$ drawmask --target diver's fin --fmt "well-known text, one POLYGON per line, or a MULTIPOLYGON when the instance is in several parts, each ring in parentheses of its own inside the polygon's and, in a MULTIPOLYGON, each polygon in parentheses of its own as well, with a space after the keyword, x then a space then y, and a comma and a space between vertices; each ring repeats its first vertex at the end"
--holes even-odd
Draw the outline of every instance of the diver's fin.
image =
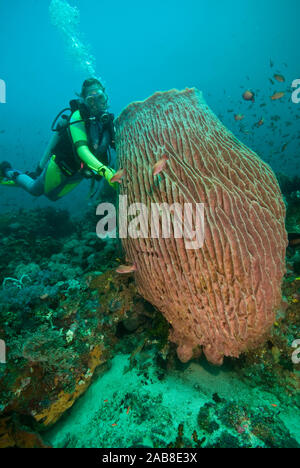
POLYGON ((12 179, 8 179, 6 176, 6 171, 12 168, 11 164, 7 161, 2 161, 0 164, 0 185, 13 186, 17 185, 16 184, 12 179))
POLYGON ((0 179, 0 185, 11 186, 16 186, 18 185, 14 182, 16 181, 4 179, 0 179))

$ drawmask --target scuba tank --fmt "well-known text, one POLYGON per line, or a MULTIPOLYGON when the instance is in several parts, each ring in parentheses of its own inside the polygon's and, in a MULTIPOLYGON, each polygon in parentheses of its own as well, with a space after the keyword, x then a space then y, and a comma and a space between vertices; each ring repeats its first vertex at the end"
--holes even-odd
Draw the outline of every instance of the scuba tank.
POLYGON ((84 165, 78 156, 71 137, 70 126, 84 121, 87 133, 89 149, 103 164, 110 165, 111 157, 110 146, 115 149, 115 144, 114 115, 106 112, 95 116, 90 115, 89 110, 86 105, 79 100, 70 100, 70 107, 64 108, 55 118, 51 126, 51 130, 56 133, 52 140, 49 144, 48 153, 55 155, 55 161, 65 175, 71 176, 80 171, 85 178, 92 179, 91 188, 91 192, 94 192, 92 196, 98 191, 94 191, 95 181, 102 179, 91 170, 84 165), (73 122, 69 121, 76 110, 80 112, 81 119, 73 122))

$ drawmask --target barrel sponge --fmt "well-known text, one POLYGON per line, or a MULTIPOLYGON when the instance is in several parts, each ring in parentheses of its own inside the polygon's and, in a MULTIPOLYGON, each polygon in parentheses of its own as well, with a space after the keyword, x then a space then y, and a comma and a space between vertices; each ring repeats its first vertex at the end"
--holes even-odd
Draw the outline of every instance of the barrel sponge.
POLYGON ((127 195, 127 203, 142 203, 149 207, 151 203, 204 203, 204 242, 202 248, 187 249, 184 238, 135 238, 128 236, 122 240, 127 260, 136 264, 135 280, 139 293, 147 300, 160 310, 170 324, 169 339, 176 344, 178 357, 183 363, 199 355, 202 349, 209 361, 215 364, 222 364, 224 356, 238 357, 240 353, 253 348, 263 343, 275 319, 275 313, 281 302, 281 283, 285 270, 285 253, 287 238, 284 224, 285 207, 276 178, 270 167, 231 133, 212 112, 204 100, 201 92, 193 88, 180 91, 174 89, 166 92, 158 92, 144 101, 132 103, 124 109, 116 121, 117 154, 120 167, 126 169, 126 176, 120 185, 121 195, 127 195), (154 164, 167 154, 168 160, 164 169, 159 175, 153 176, 152 169, 154 164))

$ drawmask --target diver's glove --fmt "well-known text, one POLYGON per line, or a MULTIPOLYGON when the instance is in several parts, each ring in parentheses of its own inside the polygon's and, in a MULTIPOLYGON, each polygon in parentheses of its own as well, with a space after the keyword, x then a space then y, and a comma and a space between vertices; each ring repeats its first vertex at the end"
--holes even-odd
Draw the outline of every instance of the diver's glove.
POLYGON ((110 183, 111 178, 114 176, 115 172, 114 170, 104 165, 103 165, 98 169, 97 174, 102 176, 105 177, 105 178, 109 184, 109 185, 115 189, 117 188, 117 184, 115 183, 110 183))

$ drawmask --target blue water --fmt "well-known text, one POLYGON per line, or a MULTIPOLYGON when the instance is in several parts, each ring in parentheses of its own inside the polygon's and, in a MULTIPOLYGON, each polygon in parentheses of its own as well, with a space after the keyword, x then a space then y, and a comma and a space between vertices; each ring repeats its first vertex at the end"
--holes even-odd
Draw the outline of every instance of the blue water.
MULTIPOLYGON (((234 0, 209 2, 198 0, 163 0, 153 0, 142 5, 140 1, 125 1, 104 2, 97 0, 74 0, 69 4, 80 9, 80 30, 83 44, 88 45, 95 60, 95 70, 104 82, 110 96, 111 110, 116 115, 132 101, 145 99, 157 90, 180 89, 194 86, 202 90, 207 101, 213 110, 236 135, 253 149, 276 170, 292 175, 299 172, 299 125, 300 105, 291 103, 292 81, 300 77, 298 40, 300 4, 297 0, 246 0, 234 0), (241 99, 242 92, 248 88, 256 92, 256 103, 250 105, 241 99), (272 86, 269 80, 277 71, 284 76, 286 81, 272 86), (283 100, 270 101, 273 91, 286 91, 283 100), (242 131, 232 115, 241 113, 248 118, 242 122, 242 131), (270 128, 270 116, 279 116, 274 129, 270 128), (252 126, 262 118, 266 121, 259 129, 252 126), (280 150, 288 142, 285 151, 280 150), (275 65, 270 68, 270 59, 275 65), (267 107, 260 107, 265 102, 267 107)), ((5 80, 7 88, 7 104, 0 104, 1 125, 0 142, 1 159, 7 159, 20 170, 32 170, 36 165, 50 136, 50 127, 54 117, 80 89, 87 74, 70 54, 64 37, 50 21, 49 8, 50 0, 16 0, 12 3, 1 0, 0 5, 0 78, 5 80)), ((36 200, 20 191, 1 191, 2 208, 18 206, 30 207, 50 203, 42 199, 36 200)), ((74 209, 74 199, 77 210, 84 209, 85 183, 70 197, 56 204, 74 209)))

